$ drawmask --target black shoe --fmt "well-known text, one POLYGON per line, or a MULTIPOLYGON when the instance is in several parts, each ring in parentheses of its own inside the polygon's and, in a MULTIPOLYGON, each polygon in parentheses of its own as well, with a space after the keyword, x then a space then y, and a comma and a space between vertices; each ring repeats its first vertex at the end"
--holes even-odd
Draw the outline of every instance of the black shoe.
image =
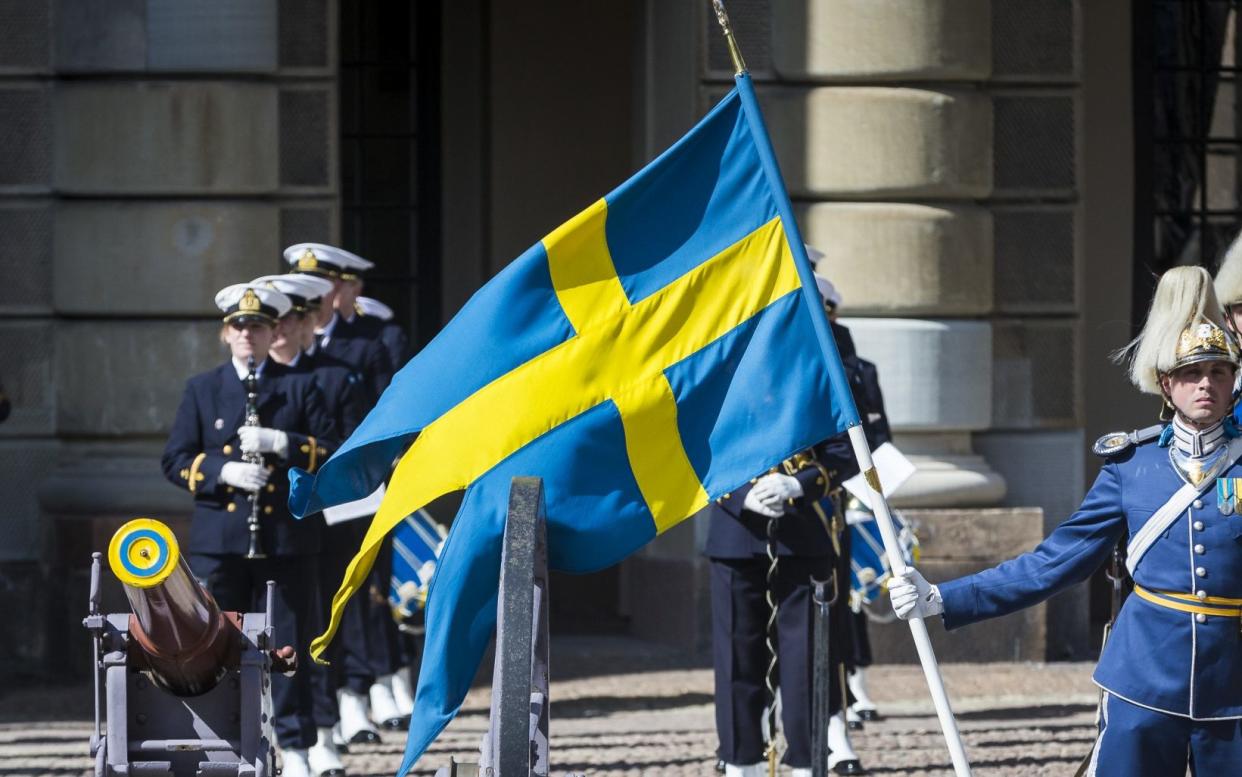
POLYGON ((839 775, 860 775, 866 773, 859 760, 852 759, 839 762, 831 768, 833 773, 839 775))
POLYGON ((718 758, 715 763, 715 772, 722 774, 726 771, 726 764, 724 760, 718 758))
POLYGON ((403 730, 409 727, 409 717, 400 717, 398 718, 392 718, 382 721, 382 727, 389 730, 403 730))
POLYGON ((849 731, 860 731, 864 729, 864 724, 862 720, 850 720, 847 725, 849 731))
POLYGON ((379 735, 375 732, 367 729, 363 729, 355 733, 349 740, 350 744, 375 744, 381 741, 379 735))
POLYGON ((879 712, 874 709, 868 709, 864 710, 860 710, 858 713, 861 719, 866 722, 876 722, 881 720, 882 718, 879 712))

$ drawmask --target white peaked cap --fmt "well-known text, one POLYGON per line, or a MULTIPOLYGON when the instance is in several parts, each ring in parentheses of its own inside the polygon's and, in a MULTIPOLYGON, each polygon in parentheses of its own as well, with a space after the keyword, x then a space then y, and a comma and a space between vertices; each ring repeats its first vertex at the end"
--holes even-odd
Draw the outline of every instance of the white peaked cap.
POLYGON ((295 306, 299 304, 299 298, 303 303, 318 299, 332 291, 333 286, 331 281, 322 277, 306 273, 288 273, 284 274, 262 276, 253 280, 251 284, 274 289, 283 293, 292 298, 295 306))
POLYGON ((228 286, 218 292, 215 297, 215 303, 220 310, 226 314, 224 318, 226 322, 241 318, 259 318, 273 322, 288 313, 293 304, 288 296, 278 290, 259 285, 242 283, 228 286))
POLYGON ((393 320, 394 315, 393 310, 388 306, 382 302, 373 298, 362 296, 356 298, 356 307, 359 313, 365 316, 372 317, 385 321, 393 320))
POLYGON ((814 273, 815 282, 820 295, 823 301, 834 307, 839 307, 842 301, 842 297, 833 284, 826 278, 818 273, 814 273))
POLYGON ((330 245, 318 243, 298 243, 284 249, 283 254, 286 261, 298 272, 306 272, 331 277, 356 278, 358 273, 373 269, 373 263, 349 251, 330 245))

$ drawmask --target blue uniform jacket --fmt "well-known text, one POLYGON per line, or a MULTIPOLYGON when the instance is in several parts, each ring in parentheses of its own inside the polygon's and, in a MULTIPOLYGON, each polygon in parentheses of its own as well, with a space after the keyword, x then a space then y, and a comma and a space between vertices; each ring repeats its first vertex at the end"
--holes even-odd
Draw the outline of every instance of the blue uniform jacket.
POLYGON ((395 371, 388 354, 381 343, 373 337, 367 326, 362 324, 363 316, 357 316, 350 322, 339 315, 330 337, 321 347, 322 351, 344 362, 366 377, 369 396, 368 409, 375 403, 391 381, 395 371))
MULTIPOLYGON (((940 585, 946 627, 951 629, 1037 604, 1070 585, 1086 580, 1109 556, 1118 539, 1131 535, 1183 485, 1164 447, 1148 441, 1108 458, 1080 508, 1032 551, 987 570, 940 585)), ((1237 617, 1209 616, 1200 624, 1194 614, 1167 609, 1132 595, 1126 599, 1093 675, 1095 682, 1110 693, 1143 707, 1199 720, 1242 717, 1242 625, 1237 617)), ((1214 482, 1149 549, 1135 568, 1134 581, 1148 590, 1192 594, 1202 590, 1209 596, 1242 599, 1242 516, 1223 514, 1218 508, 1214 482)), ((1235 464, 1223 472, 1221 478, 1242 478, 1242 467, 1235 464)))
MULTIPOLYGON (((843 481, 857 473, 857 464, 844 437, 836 437, 788 460, 804 492, 778 521, 776 533, 776 554, 783 556, 822 557, 833 555, 834 549, 824 521, 832 517, 821 513, 816 503, 843 481)), ((767 517, 743 508, 745 497, 753 485, 753 481, 710 504, 702 512, 710 522, 704 554, 710 558, 729 559, 744 559, 767 555, 767 517)))
MULTIPOLYGON (((163 473, 174 485, 185 488, 195 497, 187 552, 202 554, 245 554, 249 545, 247 518, 250 512, 249 494, 219 481, 220 470, 227 461, 242 461, 237 430, 245 420, 246 393, 231 361, 189 379, 162 458, 163 473)), ((273 471, 260 497, 261 548, 267 555, 300 555, 321 551, 322 517, 297 522, 288 512, 288 467, 297 466, 312 472, 333 452, 337 436, 334 422, 311 375, 268 361, 259 380, 257 404, 261 426, 286 431, 289 441, 287 461, 271 455, 265 457, 273 471)))

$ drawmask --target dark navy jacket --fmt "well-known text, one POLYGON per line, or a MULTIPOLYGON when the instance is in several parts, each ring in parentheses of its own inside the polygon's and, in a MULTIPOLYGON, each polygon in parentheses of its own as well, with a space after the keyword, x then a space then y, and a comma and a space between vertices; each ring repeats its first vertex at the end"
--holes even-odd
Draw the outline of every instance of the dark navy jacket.
MULTIPOLYGON (((833 545, 825 522, 832 519, 815 504, 844 480, 857 473, 857 465, 845 436, 838 436, 788 460, 774 470, 795 476, 803 486, 804 495, 796 500, 778 520, 776 534, 776 553, 782 556, 825 557, 833 554, 833 545)), ((747 484, 704 508, 702 513, 710 522, 704 554, 710 558, 729 559, 743 559, 767 555, 767 517, 743 508, 745 497, 755 481, 747 484)))
POLYGON ((344 362, 366 377, 369 395, 368 409, 375 403, 391 381, 395 371, 391 363, 387 352, 379 341, 373 338, 361 323, 362 317, 357 315, 351 322, 338 315, 328 340, 320 348, 328 354, 344 362))
POLYGON ((366 336, 380 343, 388 356, 389 362, 394 373, 400 370, 410 358, 408 339, 402 328, 392 321, 386 321, 377 317, 364 315, 359 313, 352 323, 366 336))
POLYGON ((345 362, 321 350, 317 349, 314 354, 302 353, 293 369, 311 374, 322 395, 326 405, 333 417, 340 439, 345 439, 357 428, 373 403, 365 376, 345 362))
MULTIPOLYGON (((1153 441, 1136 446, 1109 458, 1079 509, 1032 551, 985 571, 938 585, 944 601, 944 623, 949 629, 1009 613, 1042 601, 1070 585, 1086 580, 1108 557, 1119 538, 1132 535, 1183 485, 1164 447, 1153 441)), ((1125 602, 1103 650, 1094 675, 1095 682, 1114 695, 1144 707, 1199 720, 1242 717, 1242 625, 1237 617, 1209 616, 1200 624, 1194 614, 1165 608, 1131 595, 1125 602)), ((1154 542, 1134 571, 1135 582, 1148 590, 1189 594, 1202 590, 1209 596, 1242 600, 1242 516, 1224 514, 1218 509, 1215 483, 1154 542)), ((1242 478, 1242 467, 1235 464, 1223 472, 1221 478, 1242 478)))
MULTIPOLYGON (((246 393, 231 361, 189 379, 162 458, 163 473, 175 485, 186 488, 195 498, 187 552, 203 554, 244 554, 250 545, 246 519, 250 512, 249 495, 218 480, 223 463, 242 460, 237 430, 244 423, 246 393)), ((297 521, 288 514, 288 467, 297 466, 312 472, 333 452, 337 437, 335 424, 312 377, 268 360, 259 379, 257 403, 261 426, 283 430, 289 437, 288 459, 283 462, 271 454, 265 457, 273 471, 260 497, 261 546, 267 555, 298 555, 318 552, 321 548, 322 518, 297 521)))

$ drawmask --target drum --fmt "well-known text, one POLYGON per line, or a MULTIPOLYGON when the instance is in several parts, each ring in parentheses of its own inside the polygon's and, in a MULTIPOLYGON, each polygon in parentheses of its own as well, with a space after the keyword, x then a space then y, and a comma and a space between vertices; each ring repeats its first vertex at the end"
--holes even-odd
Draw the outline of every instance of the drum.
POLYGON ((448 530, 440 524, 423 508, 403 520, 392 532, 392 570, 389 593, 389 601, 395 619, 405 630, 421 631, 422 612, 425 606, 428 588, 435 571, 436 562, 448 530))
MULTIPOLYGON (((851 534, 851 558, 850 562, 851 604, 855 611, 873 602, 885 589, 891 573, 884 549, 882 537, 874 514, 852 499, 846 514, 848 529, 851 534)), ((912 526, 899 512, 893 511, 892 515, 897 532, 900 549, 906 563, 912 565, 917 562, 919 555, 918 541, 912 526)))

